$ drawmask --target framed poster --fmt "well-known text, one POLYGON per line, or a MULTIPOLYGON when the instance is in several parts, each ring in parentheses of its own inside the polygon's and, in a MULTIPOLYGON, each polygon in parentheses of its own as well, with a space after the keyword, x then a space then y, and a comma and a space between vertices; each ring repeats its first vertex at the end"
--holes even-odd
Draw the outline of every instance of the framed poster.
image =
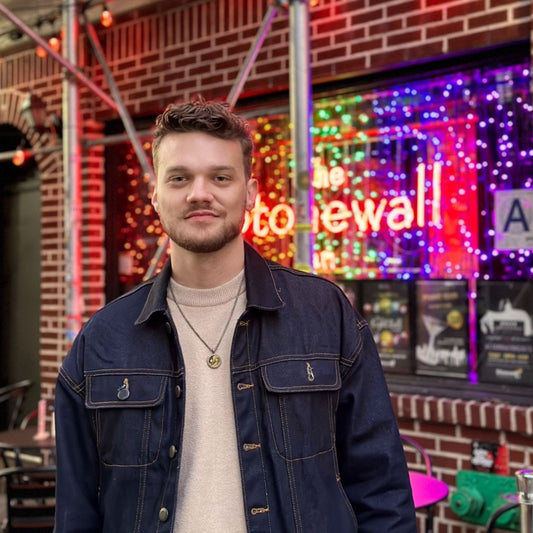
POLYGON ((409 307, 409 285, 406 281, 394 280, 366 280, 361 282, 361 296, 362 314, 368 322, 376 343, 380 356, 383 368, 387 372, 412 373, 412 340, 409 307))
POLYGON ((468 288, 467 281, 461 280, 417 280, 415 284, 416 294, 416 319, 415 330, 416 346, 415 351, 416 373, 421 374, 466 378, 468 374, 469 332, 468 327, 468 288))
POLYGON ((479 381, 533 386, 533 281, 527 280, 516 281, 479 281, 478 285, 476 307, 478 318, 478 377, 479 381))

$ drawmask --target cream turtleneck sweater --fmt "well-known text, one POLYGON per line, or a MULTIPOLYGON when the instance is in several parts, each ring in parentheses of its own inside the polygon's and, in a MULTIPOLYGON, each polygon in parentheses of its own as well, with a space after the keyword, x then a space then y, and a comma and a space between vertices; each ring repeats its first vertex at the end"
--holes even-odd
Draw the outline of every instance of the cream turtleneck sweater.
POLYGON ((185 419, 177 498, 177 510, 173 533, 237 533, 246 532, 245 513, 242 490, 230 376, 230 353, 235 326, 246 305, 246 293, 243 281, 244 270, 239 275, 222 285, 212 289, 195 289, 179 285, 171 279, 167 293, 167 301, 177 330, 185 364, 185 419), (172 296, 171 289, 189 323, 213 350, 219 341, 232 310, 239 287, 239 296, 229 324, 216 352, 221 358, 221 366, 214 369, 209 367, 207 361, 211 353, 195 334, 180 313, 172 296))

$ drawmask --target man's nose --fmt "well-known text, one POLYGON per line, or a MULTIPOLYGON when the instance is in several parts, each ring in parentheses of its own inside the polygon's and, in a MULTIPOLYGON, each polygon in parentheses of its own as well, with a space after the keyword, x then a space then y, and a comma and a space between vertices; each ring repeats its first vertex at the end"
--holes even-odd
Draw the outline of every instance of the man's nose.
POLYGON ((191 182, 190 188, 187 197, 187 201, 193 203, 211 201, 212 199, 212 193, 211 193, 208 180, 202 177, 195 177, 191 182))

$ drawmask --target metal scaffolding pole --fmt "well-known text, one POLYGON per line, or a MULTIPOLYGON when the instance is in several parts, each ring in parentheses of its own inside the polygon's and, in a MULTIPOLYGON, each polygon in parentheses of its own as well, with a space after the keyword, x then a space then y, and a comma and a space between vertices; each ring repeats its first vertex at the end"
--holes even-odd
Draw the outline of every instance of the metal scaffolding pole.
POLYGON ((296 222, 295 231, 295 243, 296 249, 295 268, 306 271, 312 271, 313 241, 311 230, 312 188, 311 190, 312 175, 311 158, 312 150, 311 127, 312 109, 310 63, 309 5, 307 0, 291 0, 289 9, 290 27, 290 116, 293 127, 291 132, 292 140, 292 149, 294 161, 296 222))
POLYGON ((263 21, 257 33, 254 41, 250 49, 240 70, 236 80, 227 98, 229 105, 232 110, 235 106, 244 85, 255 60, 264 41, 266 35, 277 12, 277 7, 274 5, 270 5, 263 19, 263 21))
MULTIPOLYGON (((82 212, 81 177, 81 146, 80 142, 81 134, 79 91, 75 78, 67 74, 63 80, 63 171, 65 198, 65 221, 64 234, 66 249, 66 288, 67 292, 66 305, 66 339, 72 340, 81 328, 83 307, 82 302, 82 262, 81 239, 82 212)), ((76 65, 78 60, 77 53, 78 35, 79 29, 76 3, 71 0, 63 0, 63 24, 65 31, 64 55, 69 64, 76 65)))
POLYGON ((145 175, 149 176, 152 184, 155 184, 155 179, 154 172, 149 162, 138 136, 132 119, 127 110, 112 74, 106 61, 104 53, 94 27, 89 21, 84 11, 83 16, 88 38, 94 53, 104 73, 111 93, 116 103, 117 109, 124 125, 126 131, 136 153, 137 157, 145 175))

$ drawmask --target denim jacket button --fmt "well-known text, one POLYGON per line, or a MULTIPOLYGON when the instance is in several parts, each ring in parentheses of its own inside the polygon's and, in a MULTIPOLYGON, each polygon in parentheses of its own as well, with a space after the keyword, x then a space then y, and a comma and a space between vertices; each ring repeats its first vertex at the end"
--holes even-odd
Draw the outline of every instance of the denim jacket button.
POLYGON ((175 388, 175 392, 176 398, 180 398, 182 394, 182 390, 181 386, 177 385, 175 388))
POLYGON ((169 513, 168 514, 168 509, 163 507, 163 508, 160 509, 159 514, 159 519, 162 523, 163 522, 167 521, 169 513))
POLYGON ((175 457, 176 453, 176 447, 173 445, 171 445, 169 449, 169 456, 171 459, 175 457))

